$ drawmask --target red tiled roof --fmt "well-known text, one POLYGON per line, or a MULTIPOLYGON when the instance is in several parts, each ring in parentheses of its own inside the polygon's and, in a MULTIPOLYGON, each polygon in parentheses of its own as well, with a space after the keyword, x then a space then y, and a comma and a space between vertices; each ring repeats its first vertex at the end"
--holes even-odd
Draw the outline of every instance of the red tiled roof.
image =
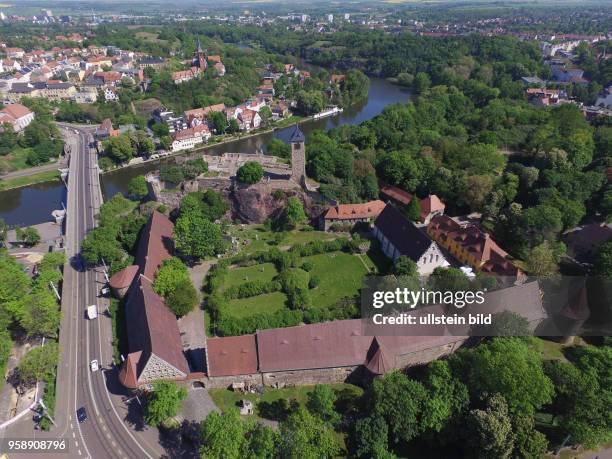
POLYGON ((386 205, 382 200, 375 200, 367 203, 351 204, 340 204, 334 207, 329 208, 324 217, 327 220, 344 220, 357 219, 376 218, 382 211, 386 205))
POLYGON ((209 55, 207 58, 208 61, 211 62, 220 63, 221 61, 221 57, 218 55, 209 55))
POLYGON ((137 263, 141 269, 141 273, 152 281, 158 269, 165 260, 172 257, 173 245, 173 240, 172 238, 174 226, 168 218, 155 210, 151 216, 146 227, 142 231, 136 256, 137 263))
POLYGON ((136 265, 131 265, 114 274, 109 280, 109 284, 112 288, 119 289, 129 287, 132 283, 138 271, 139 267, 136 265))
POLYGON ((361 319, 353 319, 292 327, 257 331, 257 344, 259 355, 259 367, 261 372, 336 367, 354 366, 363 364, 372 340, 372 336, 363 336, 361 319))
POLYGON ((436 215, 431 221, 427 228, 428 233, 436 240, 452 240, 466 251, 477 260, 481 264, 480 268, 482 271, 503 276, 515 276, 521 273, 507 258, 508 254, 493 240, 489 234, 483 231, 474 224, 462 225, 446 215, 436 215))
POLYGON ((187 129, 182 130, 177 132, 174 138, 176 140, 182 140, 191 138, 201 136, 205 133, 209 132, 208 126, 204 124, 201 124, 194 127, 187 129))
POLYGON ((399 203, 404 205, 408 205, 412 198, 411 194, 397 187, 393 186, 383 186, 381 189, 381 194, 399 203))
POLYGON ((26 116, 32 113, 28 108, 21 104, 17 103, 14 104, 10 104, 4 107, 1 111, 16 119, 26 116))
POLYGON ((207 349, 208 369, 207 373, 211 376, 225 376, 247 374, 252 374, 258 372, 258 367, 257 348, 254 334, 231 337, 213 338, 207 340, 207 349))
POLYGON ((430 195, 420 200, 421 214, 421 219, 425 220, 427 216, 434 212, 438 212, 443 213, 445 209, 445 204, 435 195, 430 195))
POLYGON ((163 299, 153 291, 152 283, 141 276, 131 288, 126 306, 126 319, 129 349, 130 353, 142 352, 136 368, 139 377, 152 354, 163 360, 185 374, 189 374, 189 367, 183 352, 180 334, 175 314, 165 305, 163 299))

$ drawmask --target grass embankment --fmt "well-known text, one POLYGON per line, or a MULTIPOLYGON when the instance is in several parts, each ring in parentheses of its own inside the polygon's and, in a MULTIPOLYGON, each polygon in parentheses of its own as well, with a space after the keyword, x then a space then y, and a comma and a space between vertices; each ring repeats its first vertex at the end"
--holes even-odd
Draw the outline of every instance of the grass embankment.
POLYGON ((125 309, 118 299, 112 298, 109 308, 109 313, 111 317, 113 341, 112 339, 113 349, 113 358, 116 365, 121 365, 121 355, 125 353, 127 343, 127 339, 125 323, 125 309))
POLYGON ((30 175, 12 178, 5 180, 0 180, 0 191, 18 188, 40 183, 55 181, 60 179, 60 174, 58 170, 53 170, 30 175))

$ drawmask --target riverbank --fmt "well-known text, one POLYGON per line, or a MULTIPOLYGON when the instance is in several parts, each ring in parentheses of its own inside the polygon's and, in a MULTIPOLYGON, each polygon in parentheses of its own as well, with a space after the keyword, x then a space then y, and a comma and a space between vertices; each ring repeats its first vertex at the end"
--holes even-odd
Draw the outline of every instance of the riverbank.
POLYGON ((57 169, 48 171, 31 173, 31 175, 23 175, 16 177, 0 180, 0 191, 4 191, 14 189, 25 187, 36 184, 48 183, 60 180, 60 173, 57 169))

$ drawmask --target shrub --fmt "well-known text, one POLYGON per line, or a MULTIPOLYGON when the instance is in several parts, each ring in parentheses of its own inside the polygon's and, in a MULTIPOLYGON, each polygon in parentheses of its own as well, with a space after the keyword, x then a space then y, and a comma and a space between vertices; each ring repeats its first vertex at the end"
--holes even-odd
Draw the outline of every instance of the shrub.
POLYGON ((307 272, 311 272, 314 267, 314 265, 312 262, 306 261, 302 264, 301 268, 305 271, 307 272))
POLYGON ((262 166, 258 163, 254 161, 249 161, 240 167, 237 172, 237 179, 242 183, 250 185, 259 182, 263 178, 264 172, 262 166))
POLYGON ((320 283, 320 279, 318 276, 314 276, 310 278, 309 283, 309 288, 311 289, 315 289, 320 283))

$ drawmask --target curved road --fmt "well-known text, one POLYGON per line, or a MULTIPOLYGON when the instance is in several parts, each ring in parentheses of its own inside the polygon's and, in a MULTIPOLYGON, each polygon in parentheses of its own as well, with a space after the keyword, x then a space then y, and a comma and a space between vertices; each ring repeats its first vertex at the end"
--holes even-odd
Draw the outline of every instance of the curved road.
MULTIPOLYGON (((62 293, 62 319, 60 331, 60 362, 58 367, 55 414, 56 425, 48 432, 31 432, 32 424, 29 416, 9 427, 2 435, 7 438, 65 438, 69 443, 69 454, 45 454, 46 457, 113 458, 131 458, 138 459, 164 457, 164 451, 159 444, 157 430, 140 425, 134 426, 127 419, 139 419, 139 408, 137 404, 131 407, 123 401, 129 394, 117 381, 117 369, 113 366, 112 329, 110 317, 105 312, 109 300, 97 296, 104 282, 104 276, 101 270, 86 270, 79 254, 82 240, 96 225, 95 216, 102 202, 96 155, 89 145, 93 139, 89 129, 61 126, 62 130, 71 149, 66 222, 66 252, 68 261, 65 266, 62 293), (99 316, 96 320, 86 320, 85 309, 90 304, 98 304, 99 316), (85 407, 89 418, 83 423, 77 423, 76 410, 80 407, 85 407), (90 372, 90 361, 96 358, 100 364, 100 371, 90 372), (137 413, 129 413, 133 408, 137 413)), ((32 457, 32 455, 11 455, 10 457, 32 457)))

